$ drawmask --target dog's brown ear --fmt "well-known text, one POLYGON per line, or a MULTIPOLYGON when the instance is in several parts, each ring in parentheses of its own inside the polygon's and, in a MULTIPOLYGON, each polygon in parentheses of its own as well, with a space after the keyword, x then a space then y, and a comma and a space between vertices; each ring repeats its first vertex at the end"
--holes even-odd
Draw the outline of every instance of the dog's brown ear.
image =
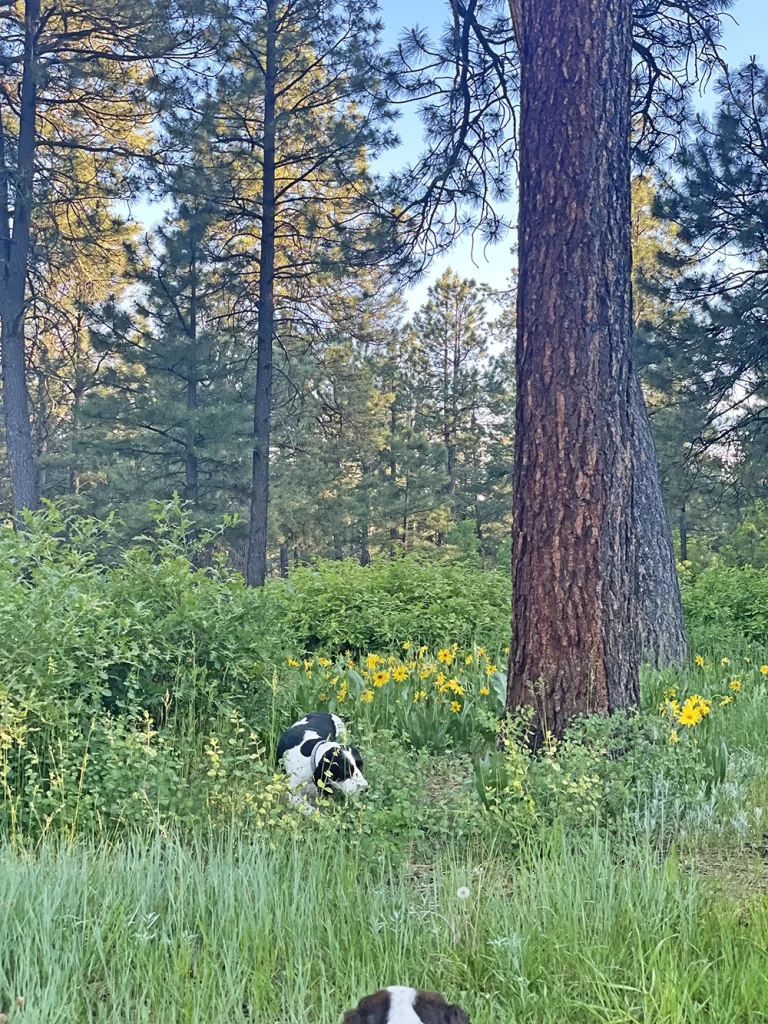
POLYGON ((446 1024, 471 1024, 470 1019, 466 1013, 457 1005, 450 1005, 448 1008, 448 1016, 446 1019, 446 1024))
POLYGON ((349 1011, 344 1015, 343 1024, 386 1024, 389 1007, 389 994, 385 989, 374 994, 364 997, 359 1003, 356 1009, 349 1011))
POLYGON ((417 1015, 424 1024, 470 1024, 469 1017, 458 1005, 448 1005, 440 994, 432 992, 420 992, 416 998, 414 1006, 417 1015))

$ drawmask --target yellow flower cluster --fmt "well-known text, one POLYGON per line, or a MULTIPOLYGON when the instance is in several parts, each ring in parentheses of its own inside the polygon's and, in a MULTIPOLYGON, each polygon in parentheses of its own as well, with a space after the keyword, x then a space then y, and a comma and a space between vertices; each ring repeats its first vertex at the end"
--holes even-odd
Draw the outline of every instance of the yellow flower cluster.
MULTIPOLYGON (((690 728, 698 724, 711 713, 712 700, 700 696, 696 694, 691 695, 681 703, 677 698, 677 691, 669 688, 664 695, 665 699, 660 708, 660 714, 671 719, 674 724, 690 728)), ((679 736, 674 728, 669 738, 670 743, 679 743, 679 736)))
POLYGON ((679 724, 690 728, 696 725, 710 714, 711 706, 711 701, 703 698, 697 695, 692 695, 685 700, 677 717, 679 724))
MULTIPOLYGON (((400 704, 399 693, 411 704, 441 706, 443 712, 459 714, 467 701, 478 701, 491 696, 490 677, 499 670, 482 647, 462 651, 458 642, 441 648, 430 656, 428 645, 416 647, 408 640, 402 645, 402 656, 385 656, 373 652, 361 657, 359 668, 349 650, 335 662, 324 656, 303 659, 303 669, 307 679, 311 680, 320 704, 340 703, 349 698, 371 705, 375 701, 400 704)), ((295 658, 287 658, 288 667, 296 669, 301 668, 302 663, 295 658)))

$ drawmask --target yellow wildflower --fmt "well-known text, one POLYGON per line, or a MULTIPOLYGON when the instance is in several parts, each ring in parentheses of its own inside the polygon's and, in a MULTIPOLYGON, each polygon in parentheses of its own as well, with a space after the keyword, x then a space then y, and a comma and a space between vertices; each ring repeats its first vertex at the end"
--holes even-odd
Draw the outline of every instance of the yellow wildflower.
POLYGON ((318 657, 318 662, 321 666, 326 668, 330 666, 332 663, 330 659, 323 657, 318 657))
POLYGON ((436 678, 434 682, 435 686, 442 689, 445 686, 447 679, 446 675, 441 671, 436 678))
POLYGON ((670 698, 660 705, 660 713, 662 717, 665 717, 670 710, 671 716, 676 719, 679 718, 680 712, 680 705, 678 701, 673 698, 670 698))
POLYGON ((745 656, 744 661, 749 664, 751 663, 751 659, 748 657, 746 657, 745 656))
POLYGON ((310 660, 304 659, 304 668, 307 673, 311 673, 312 666, 313 662, 310 660))
POLYGON ((724 665, 729 665, 730 661, 727 657, 723 657, 720 662, 724 665))
POLYGON ((402 649, 406 651, 410 650, 411 645, 410 641, 405 641, 402 645, 402 649))
POLYGON ((680 740, 677 730, 673 729, 670 734, 668 740, 669 744, 679 744, 680 740))
POLYGON ((684 703, 681 711, 679 715, 679 723, 688 727, 695 726, 703 718, 710 714, 711 706, 711 700, 705 699, 695 694, 689 697, 684 703))
POLYGON ((485 655, 486 653, 486 649, 482 647, 478 647, 477 650, 477 656, 480 657, 485 655))
POLYGON ((289 658, 287 663, 291 667, 298 668, 299 666, 299 661, 295 659, 291 658, 289 658))
POLYGON ((378 665, 380 660, 379 655, 375 654, 368 654, 366 660, 369 670, 375 671, 378 665))
POLYGON ((422 690, 414 693, 413 702, 416 703, 420 701, 424 701, 427 699, 427 695, 426 691, 422 690))
POLYGON ((703 656, 698 653, 695 657, 695 664, 699 667, 703 667, 705 663, 705 660, 703 656))
POLYGON ((438 655, 438 661, 447 665, 450 665, 453 660, 454 656, 453 652, 450 649, 447 648, 439 650, 438 655))
POLYGON ((457 701, 451 701, 450 706, 450 711, 453 713, 457 713, 461 711, 461 704, 457 701))
POLYGON ((338 694, 337 698, 339 702, 343 702, 346 698, 348 694, 348 687, 347 682, 345 679, 338 694))
POLYGON ((686 701, 679 716, 679 724, 690 728, 698 724, 701 720, 702 716, 698 708, 686 701))
POLYGON ((725 706, 729 704, 734 700, 731 696, 725 696, 720 702, 720 706, 725 706))
POLYGON ((374 691, 370 689, 365 689, 360 696, 360 701, 364 703, 371 703, 374 698, 374 691))
POLYGON ((735 692, 739 692, 742 687, 741 681, 739 679, 735 679, 731 681, 730 686, 731 690, 735 692))
POLYGON ((405 666, 401 665, 393 669, 392 676, 396 682, 400 683, 404 682, 407 678, 408 674, 408 670, 405 666))
POLYGON ((465 664, 469 666, 472 662, 473 658, 471 654, 468 654, 465 658, 465 664))
POLYGON ((373 677, 373 683, 376 688, 380 688, 388 683, 390 679, 390 675, 389 671, 382 670, 375 673, 373 677))
POLYGON ((460 696, 465 695, 465 690, 458 682, 456 678, 449 680, 446 688, 451 690, 455 695, 460 696))
POLYGON ((692 704, 698 708, 703 718, 710 713, 711 703, 711 699, 705 699, 698 695, 695 694, 688 697, 692 704))
POLYGON ((479 691, 482 696, 486 696, 489 695, 490 691, 488 687, 486 686, 482 686, 479 691))
POLYGON ((423 659, 428 651, 428 645, 423 645, 419 648, 418 655, 419 659, 423 659))
POLYGON ((319 694, 319 699, 322 703, 323 702, 327 699, 327 695, 324 693, 319 694))
POLYGON ((761 674, 766 675, 768 675, 768 665, 762 665, 760 669, 761 674))
POLYGON ((674 688, 670 688, 665 690, 664 694, 665 700, 671 700, 677 696, 677 690, 674 688))
POLYGON ((488 664, 486 667, 486 671, 488 675, 492 674, 497 671, 497 666, 494 664, 488 664))

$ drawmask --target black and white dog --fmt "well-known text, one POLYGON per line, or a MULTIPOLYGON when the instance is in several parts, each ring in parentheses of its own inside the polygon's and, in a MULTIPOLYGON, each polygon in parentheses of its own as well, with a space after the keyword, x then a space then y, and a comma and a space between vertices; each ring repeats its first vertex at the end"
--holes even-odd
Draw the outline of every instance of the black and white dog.
POLYGON ((345 745, 346 738, 346 726, 344 720, 336 715, 314 711, 288 728, 281 736, 277 748, 277 764, 282 763, 288 777, 293 802, 298 804, 306 797, 310 802, 324 789, 331 789, 348 796, 366 788, 368 784, 362 773, 363 763, 359 751, 354 747, 345 745))
POLYGON ((463 1010, 455 1005, 449 1005, 438 993, 421 991, 407 987, 393 986, 362 999, 355 1010, 349 1011, 345 1014, 343 1024, 470 1024, 469 1018, 463 1010))

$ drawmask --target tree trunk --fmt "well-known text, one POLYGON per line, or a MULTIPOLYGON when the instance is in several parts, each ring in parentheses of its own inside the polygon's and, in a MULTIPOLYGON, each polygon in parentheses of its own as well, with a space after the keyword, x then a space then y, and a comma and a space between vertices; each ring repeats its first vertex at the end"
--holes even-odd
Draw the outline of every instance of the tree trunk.
POLYGON ((9 168, 2 121, 0 119, 0 230, 2 250, 0 258, 0 340, 3 389, 3 406, 13 501, 14 521, 19 524, 22 510, 36 508, 38 503, 27 385, 25 341, 26 275, 30 241, 36 140, 37 96, 37 63, 36 40, 40 17, 39 0, 27 0, 25 7, 25 41, 19 109, 19 132, 13 208, 13 230, 10 229, 9 168))
POLYGON ((655 667, 672 664, 683 664, 687 655, 687 642, 673 542, 661 491, 661 479, 655 444, 639 377, 635 372, 632 377, 633 463, 633 517, 637 551, 636 594, 636 632, 638 656, 655 667))
POLYGON ((288 547, 284 541, 280 546, 280 578, 288 578, 288 547))
POLYGON ((246 582, 250 586, 262 586, 266 580, 269 482, 269 457, 273 376, 273 356, 276 210, 275 175, 276 121, 276 69, 277 0, 266 0, 266 35, 262 207, 262 216, 259 271, 257 366, 254 419, 254 437, 251 506, 246 582))
MULTIPOLYGON (((361 527, 360 562, 361 566, 366 566, 370 564, 371 560, 369 545, 370 517, 370 496, 368 488, 363 484, 362 490, 363 502, 363 513, 361 527)), ((363 481, 365 481, 369 471, 367 466, 363 465, 362 470, 363 481)))
POLYGON ((533 705, 538 735, 547 730, 560 736, 572 716, 585 712, 609 713, 638 703, 639 689, 635 633, 635 546, 632 522, 632 353, 630 205, 630 147, 631 0, 555 0, 521 5, 520 275, 519 279, 517 367, 513 637, 508 706, 533 705))
POLYGON ((688 530, 686 514, 686 507, 684 502, 680 512, 679 522, 680 536, 680 558, 681 562, 688 562, 688 530))
POLYGON ((187 427, 185 441, 185 499, 197 507, 199 496, 199 486, 198 463, 195 445, 195 440, 197 431, 196 412, 198 401, 197 387, 198 381, 197 350, 197 322, 198 318, 196 245, 193 238, 191 242, 190 264, 191 280, 188 332, 189 340, 189 354, 187 372, 187 393, 186 397, 187 413, 187 427))

